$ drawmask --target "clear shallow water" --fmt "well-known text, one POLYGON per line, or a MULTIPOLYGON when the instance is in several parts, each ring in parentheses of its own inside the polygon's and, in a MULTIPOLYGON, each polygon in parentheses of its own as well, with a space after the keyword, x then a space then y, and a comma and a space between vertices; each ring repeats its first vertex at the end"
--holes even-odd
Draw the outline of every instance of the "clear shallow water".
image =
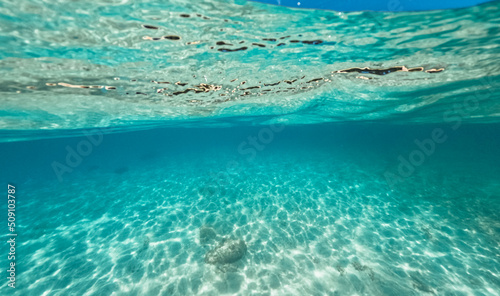
MULTIPOLYGON (((104 136, 101 144, 70 173, 63 174, 61 183, 50 165, 55 161, 65 164, 66 146, 75 147, 87 137, 24 142, 3 143, 1 149, 10 159, 2 158, 1 178, 17 184, 18 192, 19 271, 16 295, 352 295, 496 295, 500 287, 499 239, 500 231, 500 169, 498 125, 465 126, 457 133, 448 133, 450 139, 436 147, 435 152, 410 176, 390 187, 383 173, 396 172, 399 154, 406 156, 415 149, 414 139, 424 140, 436 126, 422 126, 316 125, 307 127, 288 127, 276 134, 275 139, 253 157, 238 153, 238 146, 250 136, 258 135, 260 128, 156 130, 104 136), (248 250, 244 257, 233 264, 217 266, 205 263, 205 256, 224 236, 245 240, 248 250), (218 237, 205 243, 199 239, 202 226, 213 228, 218 237)), ((13 293, 2 284, 2 295, 13 293)))
MULTIPOLYGON (((17 187, 17 289, 0 286, 0 295, 482 295, 497 295, 500 288, 500 176, 498 104, 499 14, 498 1, 471 8, 417 13, 358 12, 348 13, 294 9, 242 2, 82 2, 2 1, 0 11, 0 179, 17 187), (227 238, 245 241, 246 253, 231 264, 211 264, 206 256, 227 238)), ((0 266, 8 265, 6 256, 0 255, 0 266)))

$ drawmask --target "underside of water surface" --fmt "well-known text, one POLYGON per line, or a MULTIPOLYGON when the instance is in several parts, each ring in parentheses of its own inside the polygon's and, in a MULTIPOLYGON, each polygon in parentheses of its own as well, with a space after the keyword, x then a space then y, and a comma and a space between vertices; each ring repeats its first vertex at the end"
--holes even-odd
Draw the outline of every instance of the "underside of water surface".
POLYGON ((461 117, 469 122, 498 122, 500 110, 494 99, 499 96, 500 12, 497 1, 463 9, 416 12, 340 12, 321 10, 302 10, 249 2, 235 3, 224 1, 170 1, 166 3, 113 1, 85 2, 4 1, 0 7, 0 92, 2 141, 11 140, 13 136, 4 133, 12 130, 37 131, 67 130, 111 126, 126 130, 163 125, 186 126, 231 126, 279 123, 294 124, 353 121, 376 121, 434 123, 443 121, 443 114, 458 104, 464 110, 464 102, 476 106, 461 117))
MULTIPOLYGON (((455 9, 410 12, 401 10, 345 12, 293 8, 246 1, 114 1, 76 1, 8 0, 0 2, 0 181, 16 188, 16 289, 8 287, 9 245, 0 246, 1 295, 110 295, 114 296, 199 295, 453 295, 494 296, 500 291, 500 41, 500 1, 455 9)), ((2 218, 8 210, 8 202, 1 202, 2 218)), ((5 224, 1 238, 10 238, 5 224)))

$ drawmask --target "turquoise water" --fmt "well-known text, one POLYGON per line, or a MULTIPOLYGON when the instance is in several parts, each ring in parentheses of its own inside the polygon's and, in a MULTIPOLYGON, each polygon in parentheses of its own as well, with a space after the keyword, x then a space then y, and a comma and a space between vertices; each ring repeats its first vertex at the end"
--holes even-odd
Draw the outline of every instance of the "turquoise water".
MULTIPOLYGON (((98 2, 24 1, 2 1, 0 9, 0 180, 16 187, 16 289, 8 288, 7 271, 0 289, 0 295, 498 295, 500 288, 500 115, 499 103, 500 13, 497 1, 464 9, 420 12, 340 12, 295 9, 241 1, 157 2, 102 1, 98 2)), ((0 269, 9 268, 7 242, 0 249, 0 269)), ((0 208, 7 223, 7 202, 2 202, 0 208)), ((2 232, 3 241, 9 239, 6 222, 2 232)))

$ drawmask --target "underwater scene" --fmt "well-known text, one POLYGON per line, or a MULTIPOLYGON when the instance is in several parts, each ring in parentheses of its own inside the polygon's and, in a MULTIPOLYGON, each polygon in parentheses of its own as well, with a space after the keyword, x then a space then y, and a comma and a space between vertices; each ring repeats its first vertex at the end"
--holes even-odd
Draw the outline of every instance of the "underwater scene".
POLYGON ((406 11, 403 1, 391 1, 388 11, 338 11, 237 0, 165 1, 95 0, 4 0, 0 2, 0 177, 3 185, 0 260, 1 278, 0 295, 363 295, 500 295, 500 1, 492 1, 473 6, 425 11, 406 11))

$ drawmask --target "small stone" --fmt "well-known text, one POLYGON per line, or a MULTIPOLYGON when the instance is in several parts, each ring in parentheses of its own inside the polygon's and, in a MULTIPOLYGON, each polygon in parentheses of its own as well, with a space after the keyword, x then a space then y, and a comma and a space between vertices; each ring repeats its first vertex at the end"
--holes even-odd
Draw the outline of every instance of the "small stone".
POLYGON ((217 235, 214 229, 210 227, 206 226, 202 226, 199 230, 200 231, 199 235, 200 243, 203 244, 207 244, 209 243, 216 238, 217 235))
POLYGON ((239 260, 246 254, 247 250, 246 243, 242 240, 233 240, 227 239, 221 243, 214 249, 208 252, 205 257, 205 262, 209 264, 226 264, 233 263, 239 260))

